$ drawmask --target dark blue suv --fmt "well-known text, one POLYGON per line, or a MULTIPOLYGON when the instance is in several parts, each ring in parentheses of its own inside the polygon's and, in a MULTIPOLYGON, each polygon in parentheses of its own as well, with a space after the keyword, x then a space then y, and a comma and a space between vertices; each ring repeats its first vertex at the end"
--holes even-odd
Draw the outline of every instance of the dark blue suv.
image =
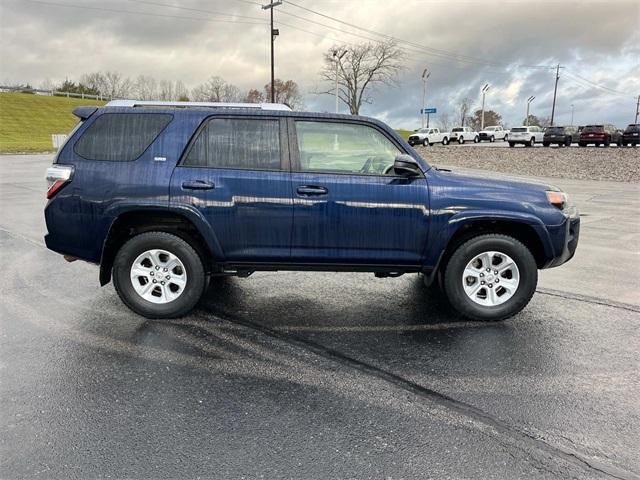
POLYGON ((572 258, 578 242, 579 216, 563 192, 550 186, 519 181, 462 175, 431 167, 387 125, 373 119, 355 116, 294 112, 280 105, 165 103, 118 101, 101 108, 82 106, 73 112, 81 119, 47 172, 46 245, 69 260, 80 259, 100 264, 100 283, 105 286, 112 278, 118 295, 133 311, 150 318, 169 318, 184 315, 196 305, 213 275, 246 275, 262 270, 355 271, 372 272, 379 277, 393 277, 407 273, 422 273, 426 284, 439 283, 452 305, 465 316, 482 321, 508 318, 526 306, 536 289, 538 269, 557 266, 572 258))

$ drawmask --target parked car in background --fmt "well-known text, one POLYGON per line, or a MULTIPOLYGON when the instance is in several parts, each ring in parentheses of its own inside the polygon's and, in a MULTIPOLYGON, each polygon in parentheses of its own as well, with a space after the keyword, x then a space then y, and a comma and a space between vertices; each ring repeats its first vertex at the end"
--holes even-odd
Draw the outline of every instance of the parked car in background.
POLYGON ((418 145, 429 146, 435 143, 441 143, 444 145, 449 145, 450 133, 448 132, 442 132, 437 128, 421 128, 413 134, 409 136, 408 143, 412 146, 418 145))
MULTIPOLYGON (((579 240, 580 216, 565 193, 545 183, 458 173, 433 168, 392 129, 378 120, 348 115, 293 112, 286 105, 119 101, 100 107, 79 107, 73 112, 81 120, 47 171, 46 246, 71 261, 80 259, 99 264, 99 281, 102 286, 113 280, 117 294, 132 311, 149 318, 175 318, 186 314, 199 302, 212 276, 249 276, 252 272, 281 270, 371 272, 380 278, 420 272, 427 286, 439 282, 452 306, 468 318, 491 321, 508 318, 525 308, 536 290, 539 269, 555 267, 572 259, 579 240)), ((42 272, 51 280, 58 271, 54 270, 42 272)))
POLYGON ((509 147, 513 147, 517 144, 522 144, 528 147, 533 147, 535 143, 543 143, 544 133, 541 127, 535 126, 522 126, 520 127, 515 127, 511 129, 508 141, 509 143, 509 147))
POLYGON ((611 143, 615 143, 621 146, 622 136, 622 131, 618 129, 612 124, 601 124, 597 125, 587 125, 582 129, 579 140, 579 147, 585 147, 590 144, 597 146, 603 145, 604 147, 608 147, 611 143))
POLYGON ((505 129, 501 126, 489 126, 479 132, 479 140, 493 142, 497 140, 502 140, 507 141, 509 136, 510 131, 505 129))
POLYGON ((625 130, 622 135, 621 141, 621 145, 625 146, 629 145, 636 146, 640 143, 640 124, 629 124, 625 130))
POLYGON ((573 126, 551 126, 544 129, 543 142, 543 146, 547 147, 552 144, 556 144, 559 146, 569 146, 573 143, 579 141, 580 134, 577 127, 573 126))
POLYGON ((475 143, 479 143, 479 134, 469 127, 454 127, 451 132, 450 140, 452 141, 457 140, 459 144, 463 144, 467 141, 472 141, 475 143))

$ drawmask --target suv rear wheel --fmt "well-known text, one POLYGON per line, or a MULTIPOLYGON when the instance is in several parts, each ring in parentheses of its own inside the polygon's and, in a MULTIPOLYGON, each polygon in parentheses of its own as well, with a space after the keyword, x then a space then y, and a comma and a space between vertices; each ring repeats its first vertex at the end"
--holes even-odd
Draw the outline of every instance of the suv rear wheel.
POLYGON ((452 306, 463 315, 474 320, 487 321, 494 321, 506 319, 521 311, 529 302, 536 289, 538 276, 537 265, 531 252, 519 241, 506 235, 490 234, 473 238, 460 246, 452 255, 446 267, 444 275, 444 290, 452 306))
POLYGON ((205 290, 206 282, 202 260, 189 243, 177 236, 164 232, 148 232, 133 237, 122 246, 116 255, 113 267, 113 277, 115 289, 122 300, 132 311, 148 318, 175 318, 185 315, 196 305, 205 290))

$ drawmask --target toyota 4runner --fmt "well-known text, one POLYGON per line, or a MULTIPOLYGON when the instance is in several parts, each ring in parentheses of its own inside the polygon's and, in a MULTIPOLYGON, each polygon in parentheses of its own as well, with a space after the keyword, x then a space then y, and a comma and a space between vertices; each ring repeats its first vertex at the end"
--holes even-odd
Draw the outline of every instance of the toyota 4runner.
POLYGON ((46 246, 71 261, 79 259, 98 264, 101 286, 113 281, 117 293, 130 309, 149 318, 172 318, 186 314, 197 304, 213 275, 247 276, 253 272, 284 270, 373 272, 379 278, 411 273, 422 273, 426 284, 438 283, 453 306, 465 316, 479 320, 499 320, 513 315, 525 307, 536 290, 538 269, 558 266, 573 257, 578 242, 579 216, 563 192, 549 185, 460 174, 432 167, 390 128, 377 120, 355 116, 294 112, 281 105, 180 103, 115 101, 102 108, 80 107, 73 112, 81 119, 47 171, 46 246))

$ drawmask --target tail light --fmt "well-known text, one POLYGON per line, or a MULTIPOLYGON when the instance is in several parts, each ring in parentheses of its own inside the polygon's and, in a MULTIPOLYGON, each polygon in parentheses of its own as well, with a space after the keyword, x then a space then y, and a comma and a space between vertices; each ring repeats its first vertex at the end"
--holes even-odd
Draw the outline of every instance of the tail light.
POLYGON ((73 165, 61 165, 55 164, 48 168, 46 174, 46 178, 48 186, 46 197, 49 199, 53 198, 63 187, 70 183, 73 177, 74 169, 73 165))

